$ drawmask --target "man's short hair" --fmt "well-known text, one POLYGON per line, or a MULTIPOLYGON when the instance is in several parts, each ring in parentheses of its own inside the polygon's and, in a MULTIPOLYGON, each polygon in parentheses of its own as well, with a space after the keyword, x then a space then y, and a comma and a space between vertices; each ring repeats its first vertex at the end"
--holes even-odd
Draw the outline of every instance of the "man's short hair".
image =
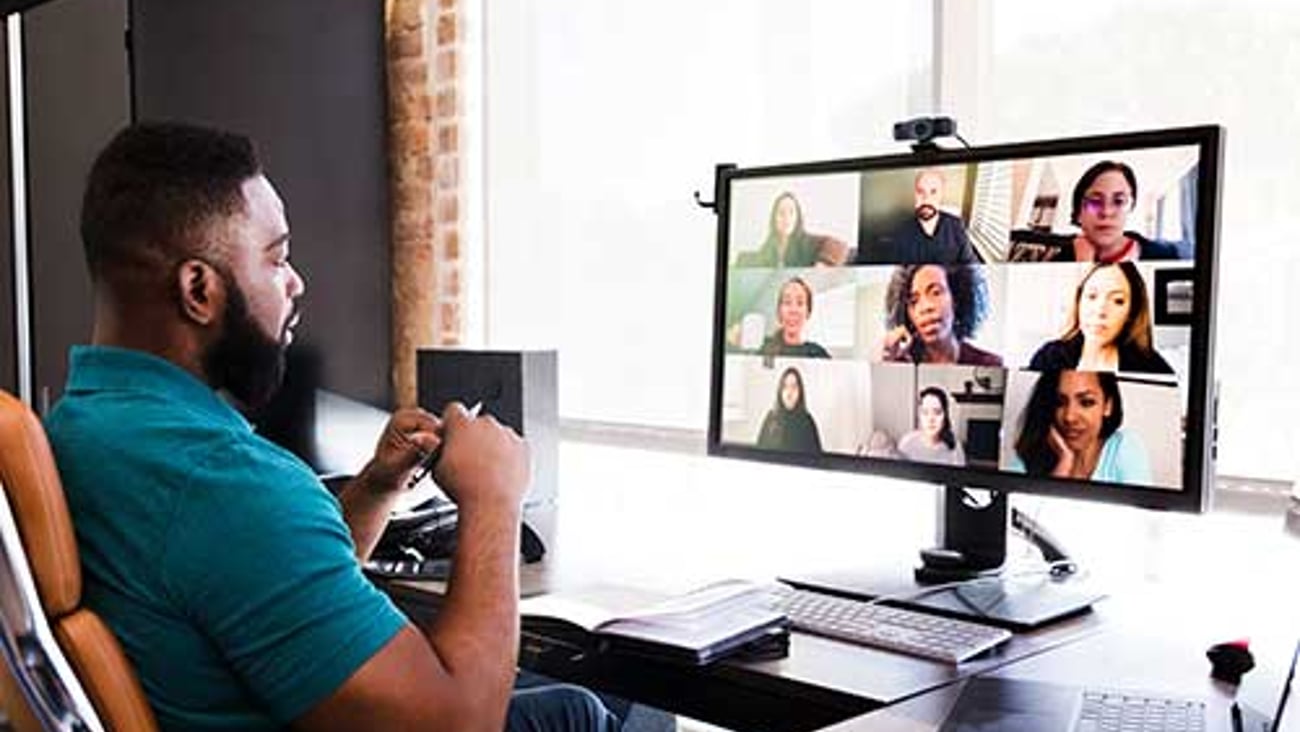
POLYGON ((200 256, 210 248, 207 227, 218 217, 230 216, 246 210, 241 184, 263 172, 252 141, 244 136, 182 123, 139 123, 120 131, 96 159, 87 180, 81 215, 81 235, 92 280, 98 282, 118 270, 134 267, 164 266, 190 256, 200 256))

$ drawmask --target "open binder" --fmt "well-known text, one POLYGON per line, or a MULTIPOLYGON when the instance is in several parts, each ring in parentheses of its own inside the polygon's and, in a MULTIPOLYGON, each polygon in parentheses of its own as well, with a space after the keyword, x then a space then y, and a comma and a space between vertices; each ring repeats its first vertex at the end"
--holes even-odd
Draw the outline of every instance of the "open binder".
POLYGON ((657 601, 648 601, 644 594, 626 588, 599 586, 530 598, 521 602, 520 608, 525 628, 541 631, 557 628, 572 639, 574 629, 587 636, 585 645, 596 645, 600 648, 699 665, 711 662, 787 626, 787 617, 774 607, 771 587, 738 580, 728 580, 703 587, 683 595, 657 601))

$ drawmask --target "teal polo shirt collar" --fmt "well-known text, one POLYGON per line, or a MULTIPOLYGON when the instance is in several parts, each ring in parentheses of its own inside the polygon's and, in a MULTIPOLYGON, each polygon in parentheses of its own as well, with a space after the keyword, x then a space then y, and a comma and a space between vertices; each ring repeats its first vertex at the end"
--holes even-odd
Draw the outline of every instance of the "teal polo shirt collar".
POLYGON ((223 424, 251 433, 253 427, 235 408, 220 398, 216 391, 187 371, 170 361, 143 351, 116 347, 79 345, 71 348, 69 359, 70 366, 67 387, 68 392, 143 392, 199 410, 223 424))

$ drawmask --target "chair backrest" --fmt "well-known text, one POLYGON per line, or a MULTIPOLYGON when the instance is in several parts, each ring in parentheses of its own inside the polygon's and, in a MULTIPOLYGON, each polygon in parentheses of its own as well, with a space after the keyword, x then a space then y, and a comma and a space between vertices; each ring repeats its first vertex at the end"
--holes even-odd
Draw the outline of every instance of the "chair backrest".
MULTIPOLYGON (((4 613, 7 627, 12 608, 16 640, 20 631, 29 649, 40 647, 43 665, 29 669, 25 664, 20 642, 14 660, 5 659, 17 683, 31 702, 33 677, 39 682, 58 675, 72 703, 70 712, 83 719, 84 726, 54 727, 70 729, 95 729, 124 730, 156 731, 157 724, 138 680, 115 637, 98 616, 81 605, 81 571, 70 516, 50 447, 38 419, 23 403, 0 390, 0 491, 6 499, 3 514, 10 516, 11 533, 0 516, 0 534, 14 533, 15 547, 6 546, 4 566, 20 593, 26 583, 29 594, 4 613), (78 708, 77 700, 83 688, 93 707, 78 708), (24 621, 19 603, 26 603, 28 620, 24 621)), ((33 714, 47 723, 37 702, 33 714)))

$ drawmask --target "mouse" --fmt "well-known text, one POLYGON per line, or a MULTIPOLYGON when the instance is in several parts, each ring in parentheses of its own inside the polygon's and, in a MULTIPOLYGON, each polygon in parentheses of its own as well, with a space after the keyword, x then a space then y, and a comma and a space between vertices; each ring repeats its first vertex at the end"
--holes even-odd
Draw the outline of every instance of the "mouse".
POLYGON ((1234 685, 1239 684, 1242 677, 1245 673, 1254 667, 1254 660, 1249 648, 1249 643, 1245 639, 1214 644, 1207 650, 1206 655, 1212 665, 1211 674, 1212 678, 1234 685))

